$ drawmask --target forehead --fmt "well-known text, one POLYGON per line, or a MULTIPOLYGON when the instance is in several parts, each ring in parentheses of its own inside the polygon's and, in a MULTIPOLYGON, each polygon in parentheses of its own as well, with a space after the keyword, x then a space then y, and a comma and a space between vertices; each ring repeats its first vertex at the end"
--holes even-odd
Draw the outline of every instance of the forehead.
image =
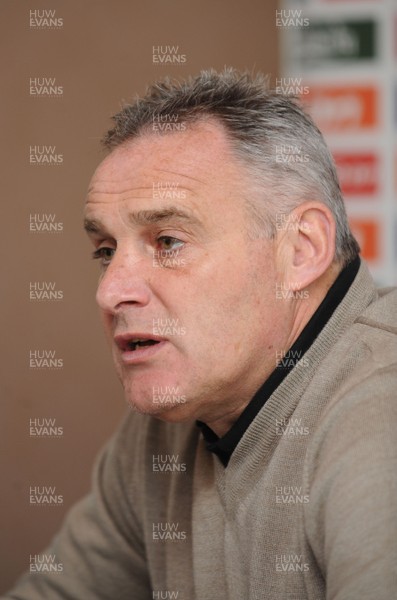
POLYGON ((242 166, 238 163, 224 128, 216 122, 201 121, 187 126, 186 130, 163 134, 146 133, 114 149, 97 168, 91 180, 88 192, 89 196, 98 193, 121 193, 132 187, 149 187, 157 180, 173 181, 193 191, 206 186, 216 188, 240 181, 242 166))

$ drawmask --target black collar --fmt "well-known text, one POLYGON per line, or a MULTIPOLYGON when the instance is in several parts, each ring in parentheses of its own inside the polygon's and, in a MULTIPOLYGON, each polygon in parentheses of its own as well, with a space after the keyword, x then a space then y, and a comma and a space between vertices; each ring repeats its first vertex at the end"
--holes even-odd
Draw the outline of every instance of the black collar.
POLYGON ((360 259, 358 256, 342 270, 325 297, 293 345, 268 378, 257 392, 228 432, 221 439, 204 423, 200 421, 195 422, 201 430, 208 450, 218 455, 222 462, 226 467, 234 450, 242 437, 265 403, 312 344, 331 316, 345 295, 356 276, 360 265, 360 259))

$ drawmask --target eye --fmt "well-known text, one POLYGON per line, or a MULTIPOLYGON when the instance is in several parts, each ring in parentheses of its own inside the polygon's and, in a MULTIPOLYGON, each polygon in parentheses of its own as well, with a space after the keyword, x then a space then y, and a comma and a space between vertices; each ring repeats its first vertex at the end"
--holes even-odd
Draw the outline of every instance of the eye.
POLYGON ((184 245, 184 242, 174 237, 170 236, 162 236, 156 239, 160 250, 164 252, 170 252, 174 250, 178 249, 184 245))
POLYGON ((100 259, 101 261, 101 265, 104 266, 108 266, 110 263, 113 256, 115 252, 115 249, 108 247, 101 247, 94 251, 92 255, 93 260, 94 259, 100 259))

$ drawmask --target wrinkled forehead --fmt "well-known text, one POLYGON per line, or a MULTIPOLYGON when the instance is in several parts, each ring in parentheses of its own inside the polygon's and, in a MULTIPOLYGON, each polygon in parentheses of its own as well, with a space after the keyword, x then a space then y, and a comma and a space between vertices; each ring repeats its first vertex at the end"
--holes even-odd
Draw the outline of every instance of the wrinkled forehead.
POLYGON ((91 180, 88 191, 89 197, 93 193, 120 193, 124 187, 133 185, 150 186, 158 179, 174 181, 188 188, 196 189, 203 186, 218 187, 240 180, 242 167, 237 161, 226 133, 220 124, 205 121, 190 124, 185 130, 159 134, 150 131, 124 143, 115 149, 100 163, 91 180))

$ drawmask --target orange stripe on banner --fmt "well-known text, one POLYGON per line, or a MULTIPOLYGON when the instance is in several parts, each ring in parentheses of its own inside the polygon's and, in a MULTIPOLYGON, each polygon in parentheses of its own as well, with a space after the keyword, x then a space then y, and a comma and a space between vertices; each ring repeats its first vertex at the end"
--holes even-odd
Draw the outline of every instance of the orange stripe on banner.
POLYGON ((356 238, 361 248, 361 254, 364 259, 370 261, 374 261, 380 259, 380 226, 378 221, 367 219, 361 219, 353 218, 348 220, 353 234, 356 238))
POLYGON ((377 97, 377 89, 373 86, 332 86, 310 85, 308 94, 302 96, 302 100, 307 104, 310 113, 320 129, 327 132, 334 131, 365 129, 373 127, 378 124, 377 97))

